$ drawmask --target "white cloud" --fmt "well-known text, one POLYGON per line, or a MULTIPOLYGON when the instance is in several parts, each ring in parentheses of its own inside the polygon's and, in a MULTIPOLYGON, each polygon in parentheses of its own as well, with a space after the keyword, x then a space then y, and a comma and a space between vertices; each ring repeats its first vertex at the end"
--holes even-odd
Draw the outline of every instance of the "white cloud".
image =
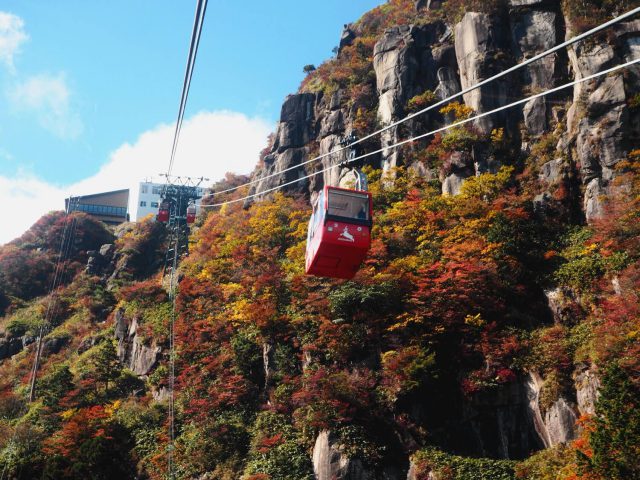
MULTIPOLYGON (((64 209, 64 198, 69 195, 81 195, 125 188, 130 188, 130 216, 135 217, 139 182, 148 177, 154 177, 153 181, 161 181, 159 174, 167 170, 172 145, 174 125, 163 124, 141 134, 133 144, 126 143, 115 150, 95 175, 64 188, 56 187, 34 177, 23 174, 10 178, 0 176, 0 205, 4 205, 7 216, 5 226, 0 229, 0 244, 5 243, 20 235, 42 215, 51 210, 64 209)), ((239 113, 224 111, 212 112, 202 112, 185 121, 183 125, 173 170, 176 175, 211 178, 209 184, 223 178, 226 172, 250 173, 257 163, 259 151, 266 145, 266 139, 273 126, 262 118, 251 118, 239 113)))
POLYGON ((0 12, 0 62, 4 63, 11 73, 15 72, 14 59, 15 55, 19 53, 21 45, 29 38, 24 29, 24 21, 18 16, 5 12, 0 12))
POLYGON ((69 139, 76 139, 83 132, 83 124, 78 113, 73 110, 70 101, 71 94, 64 74, 60 73, 55 76, 44 74, 33 76, 9 89, 7 93, 10 102, 16 110, 34 113, 42 127, 50 131, 60 138, 69 139))
POLYGON ((5 243, 19 236, 31 226, 41 216, 51 210, 64 209, 64 194, 63 190, 40 180, 29 174, 19 173, 13 177, 0 176, 0 204, 4 205, 4 213, 6 220, 0 230, 0 244, 5 243))

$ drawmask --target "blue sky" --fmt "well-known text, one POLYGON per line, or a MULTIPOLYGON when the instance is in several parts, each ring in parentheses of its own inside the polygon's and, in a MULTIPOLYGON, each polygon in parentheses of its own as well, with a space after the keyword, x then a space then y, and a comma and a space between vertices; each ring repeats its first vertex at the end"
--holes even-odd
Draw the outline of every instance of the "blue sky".
MULTIPOLYGON (((98 188, 123 188, 167 168, 169 149, 165 148, 177 110, 196 1, 157 0, 85 1, 4 0, 0 6, 0 202, 4 196, 33 206, 30 221, 60 203, 67 192, 79 193, 98 188)), ((187 131, 173 171, 178 174, 203 174, 214 179, 227 171, 248 173, 276 120, 283 97, 295 91, 303 77, 302 68, 306 63, 318 64, 330 57, 344 23, 353 21, 383 0, 329 0, 309 2, 291 0, 238 2, 210 0, 185 118, 187 131)), ((13 232, 0 233, 0 244, 26 228, 21 218, 13 232)))

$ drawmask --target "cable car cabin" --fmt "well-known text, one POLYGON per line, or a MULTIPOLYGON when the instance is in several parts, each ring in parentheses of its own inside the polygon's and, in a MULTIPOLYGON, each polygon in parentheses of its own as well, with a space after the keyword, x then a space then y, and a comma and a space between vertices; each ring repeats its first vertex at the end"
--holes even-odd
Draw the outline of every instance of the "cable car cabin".
POLYGON ((306 254, 306 273, 312 275, 335 278, 350 279, 354 277, 366 255, 370 247, 373 207, 372 196, 369 192, 326 186, 319 196, 309 223, 306 254))
POLYGON ((170 211, 170 205, 168 201, 164 200, 160 204, 157 216, 156 217, 157 221, 165 223, 169 221, 170 211))
POLYGON ((196 207, 194 203, 189 203, 186 210, 186 222, 187 224, 191 224, 195 222, 196 216, 196 207))

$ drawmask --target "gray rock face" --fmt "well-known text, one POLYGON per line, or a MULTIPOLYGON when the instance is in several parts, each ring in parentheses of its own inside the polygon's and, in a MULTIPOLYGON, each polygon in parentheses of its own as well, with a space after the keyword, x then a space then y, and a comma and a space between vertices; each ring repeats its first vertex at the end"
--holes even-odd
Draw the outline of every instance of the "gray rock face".
MULTIPOLYGON (((495 74, 506 66, 504 59, 509 58, 503 47, 508 46, 506 28, 498 18, 483 13, 467 12, 461 21, 455 27, 455 49, 460 76, 461 85, 463 90, 478 83, 495 74)), ((509 84, 502 79, 464 94, 464 102, 476 112, 483 112, 497 107, 506 104, 509 98, 509 84)), ((487 135, 494 128, 505 125, 507 116, 498 114, 494 116, 479 119, 476 123, 477 128, 487 135)))
POLYGON ((461 191, 462 186, 464 182, 465 177, 461 176, 456 173, 452 173, 446 177, 442 183, 442 191, 443 195, 448 195, 453 196, 458 195, 461 191))
POLYGON ((547 118, 548 114, 546 100, 541 98, 537 98, 526 103, 523 108, 523 115, 526 129, 531 135, 538 136, 545 132, 548 126, 548 122, 547 118))
MULTIPOLYGON (((391 123, 403 113, 403 106, 408 98, 409 93, 407 89, 419 67, 418 61, 412 53, 415 29, 405 26, 388 30, 376 44, 374 48, 374 69, 376 73, 376 85, 379 96, 378 119, 383 126, 391 123)), ((386 173, 394 167, 399 165, 399 156, 397 150, 390 149, 383 152, 383 168, 386 173)), ((383 147, 396 143, 398 139, 397 128, 385 131, 381 137, 381 143, 383 147)))
POLYGON ((548 304, 554 323, 559 324, 569 323, 573 319, 575 315, 571 310, 571 304, 577 303, 579 299, 576 297, 575 293, 568 289, 556 288, 549 290, 545 290, 544 293, 547 299, 548 304))
POLYGON ((279 186, 290 183, 286 190, 307 193, 309 189, 309 181, 294 182, 307 174, 303 166, 298 169, 286 170, 300 164, 306 159, 307 153, 306 144, 316 138, 315 124, 316 120, 315 113, 316 95, 307 93, 288 95, 283 104, 275 137, 275 141, 270 154, 265 157, 263 167, 255 170, 252 177, 260 181, 251 187, 249 193, 264 192, 268 195, 270 190, 279 186), (283 175, 276 175, 281 171, 283 175))
POLYGON ((316 480, 373 480, 374 476, 367 472, 359 459, 350 459, 341 451, 340 446, 335 444, 336 438, 328 431, 324 430, 319 433, 315 443, 312 456, 313 468, 316 480))
POLYGON ((539 449, 543 446, 530 413, 530 401, 526 381, 517 381, 506 385, 497 390, 480 394, 466 404, 461 417, 460 430, 458 442, 464 444, 465 451, 474 451, 475 455, 496 458, 520 458, 528 455, 530 451, 539 449))
POLYGON ((99 250, 99 254, 103 257, 109 258, 113 255, 115 248, 116 247, 112 244, 105 244, 101 246, 99 250))
MULTIPOLYGON (((574 102, 568 112, 567 125, 570 133, 575 139, 575 152, 576 160, 580 165, 581 178, 585 188, 583 207, 587 222, 604 216, 606 199, 610 193, 610 184, 615 175, 615 165, 626 157, 629 146, 629 114, 626 102, 626 88, 623 74, 613 74, 590 82, 586 82, 576 86, 574 90, 574 102)), ((579 45, 568 50, 569 59, 576 78, 582 78, 625 60, 608 43, 579 45)), ((629 82, 634 83, 631 75, 629 82)), ((630 34, 626 30, 623 35, 630 34)))
POLYGON ((164 386, 157 390, 152 390, 152 394, 153 398, 156 402, 164 402, 169 400, 170 398, 170 390, 164 386))
POLYGON ((595 412, 595 406, 598 396, 598 391, 600 384, 599 379, 594 368, 592 367, 584 366, 575 372, 573 377, 575 385, 578 410, 581 415, 593 415, 595 412))
MULTIPOLYGON (((434 92, 440 101, 452 96, 460 92, 461 89, 458 77, 455 71, 452 67, 445 66, 438 69, 437 74, 438 85, 434 92)), ((454 114, 451 112, 445 115, 445 123, 450 124, 455 121, 454 114)))
MULTIPOLYGON (((330 135, 320 140, 320 154, 323 155, 340 149, 341 136, 337 135, 330 135)), ((322 181, 316 187, 314 190, 319 190, 324 185, 329 185, 334 186, 338 185, 341 172, 341 168, 332 168, 323 172, 322 181)), ((322 159, 322 169, 328 168, 333 165, 339 164, 347 159, 346 151, 339 151, 322 159)))
MULTIPOLYGON (((407 25, 390 28, 380 36, 374 48, 373 63, 378 100, 377 114, 380 125, 387 125, 403 117, 409 99, 428 90, 433 91, 438 99, 445 99, 521 61, 544 51, 563 39, 566 27, 559 2, 551 0, 509 0, 507 9, 495 15, 469 11, 453 29, 438 21, 425 25, 407 25)), ((558 145, 571 171, 579 171, 584 194, 582 202, 586 218, 590 221, 606 213, 606 200, 612 193, 611 187, 616 165, 630 151, 632 139, 640 137, 640 115, 630 115, 626 101, 640 86, 640 67, 633 67, 620 74, 575 86, 572 101, 562 93, 529 101, 519 113, 516 109, 478 121, 476 126, 481 133, 489 133, 493 128, 504 127, 509 141, 518 142, 522 133, 521 150, 525 153, 536 138, 558 126, 561 133, 558 145)), ((307 158, 310 150, 323 155, 338 150, 340 140, 353 126, 358 105, 350 104, 347 91, 339 89, 327 98, 320 94, 306 93, 288 96, 283 105, 274 145, 263 166, 254 172, 254 179, 262 180, 249 192, 264 191, 293 181, 286 189, 307 194, 312 198, 326 184, 337 185, 344 172, 338 166, 305 182, 294 182, 320 165, 291 170, 282 175, 276 175, 307 158)), ((464 95, 464 102, 478 112, 490 110, 522 96, 555 86, 575 77, 580 78, 640 55, 640 20, 619 23, 611 31, 617 42, 580 43, 564 52, 545 57, 507 77, 464 95)), ((433 111, 403 124, 402 134, 394 127, 379 136, 382 152, 366 162, 382 169, 392 183, 394 167, 404 165, 401 150, 388 147, 409 135, 420 133, 453 120, 451 113, 445 118, 433 111)), ((474 168, 450 171, 440 178, 443 194, 458 194, 463 179, 476 173, 495 170, 500 159, 474 158, 474 168)), ((537 211, 544 211, 554 201, 549 190, 533 199, 537 211)), ((550 185, 565 179, 564 172, 558 173, 554 163, 541 179, 550 185)), ((357 27, 347 26, 341 39, 341 48, 353 42, 358 33, 357 27)), ((322 168, 332 167, 346 159, 342 151, 322 159, 322 168)), ((416 8, 438 8, 438 1, 415 2, 416 8)), ((416 171, 426 171, 430 166, 405 165, 416 171)), ((367 145, 369 152, 378 145, 367 145)))
MULTIPOLYGON (((514 52, 519 61, 532 57, 558 44, 558 19, 560 15, 557 4, 553 10, 541 10, 529 8, 518 9, 510 16, 511 26, 511 34, 514 52)), ((549 55, 531 64, 522 70, 520 74, 522 87, 526 91, 534 92, 554 86, 559 67, 559 57, 555 55, 549 55)), ((523 108, 523 115, 526 129, 530 135, 539 136, 549 127, 550 110, 547 96, 529 101, 523 108)), ((512 1, 512 6, 531 6, 540 2, 521 1, 514 4, 512 1)))
POLYGON ((442 182, 442 191, 443 195, 458 195, 460 192, 465 179, 474 175, 478 175, 482 172, 487 170, 484 161, 480 161, 480 152, 475 152, 475 155, 466 152, 456 151, 451 153, 445 165, 445 171, 440 171, 440 179, 442 182))
POLYGON ((137 334, 138 323, 137 319, 128 320, 124 315, 124 311, 121 309, 116 312, 115 319, 115 337, 118 341, 117 352, 120 362, 131 370, 136 374, 141 376, 148 374, 155 365, 162 348, 154 345, 147 346, 137 334))
POLYGON ((325 137, 329 135, 339 135, 343 134, 345 130, 344 115, 341 109, 331 111, 321 120, 320 137, 325 137))
POLYGON ((296 148, 305 146, 313 137, 313 116, 315 96, 311 94, 306 93, 302 94, 291 95, 286 98, 281 109, 280 122, 278 128, 276 144, 274 147, 279 153, 289 148, 296 148))
MULTIPOLYGON (((405 115, 404 108, 409 99, 428 88, 435 90, 437 82, 434 74, 439 66, 435 61, 430 47, 444 31, 444 25, 436 23, 420 27, 406 26, 395 27, 387 30, 374 47, 374 55, 373 64, 376 75, 376 85, 379 96, 378 119, 382 125, 388 125, 405 115)), ((382 152, 382 169, 386 173, 403 163, 399 153, 395 148, 382 152)), ((399 141, 397 128, 392 128, 381 134, 381 144, 383 148, 399 141)), ((449 83, 447 88, 456 88, 449 83)), ((445 52, 439 52, 445 58, 445 52)))
POLYGON ((303 178, 306 174, 304 167, 289 169, 299 165, 307 159, 307 152, 306 148, 289 148, 280 153, 276 153, 269 155, 265 158, 265 165, 263 169, 255 174, 254 177, 258 177, 260 181, 252 186, 249 193, 262 192, 266 192, 267 196, 273 188, 286 184, 288 184, 287 191, 304 193, 308 191, 309 183, 307 179, 296 182, 297 179, 303 178), (281 175, 276 175, 281 171, 281 175))
MULTIPOLYGON (((519 58, 529 58, 553 47, 558 43, 557 27, 558 13, 552 11, 526 9, 510 17, 511 23, 511 32, 515 53, 519 58)), ((527 66, 523 71, 524 84, 536 88, 546 88, 552 85, 556 72, 558 57, 554 55, 549 55, 527 66)))
POLYGON ((549 206, 553 200, 551 196, 548 192, 543 192, 543 193, 536 195, 532 201, 534 210, 536 213, 543 214, 548 210, 549 206))
POLYGON ((43 355, 47 355, 56 354, 60 352, 60 350, 68 344, 71 338, 65 337, 46 337, 43 341, 43 355))
POLYGON ((577 431, 576 426, 577 417, 573 410, 568 404, 564 398, 559 398, 549 409, 545 415, 545 424, 548 434, 551 446, 562 443, 566 443, 574 439, 577 431))
POLYGON ((112 244, 103 244, 98 251, 87 251, 88 258, 85 270, 89 275, 104 275, 105 277, 112 273, 112 272, 115 267, 114 262, 115 246, 112 244))
POLYGON ((563 172, 564 160, 560 158, 548 162, 542 165, 540 175, 540 180, 550 185, 557 182, 563 178, 563 172))
POLYGON ((353 41, 356 37, 355 33, 349 24, 345 24, 342 31, 338 49, 338 56, 344 47, 351 45, 353 41))
POLYGON ((274 367, 274 348, 272 343, 264 342, 263 345, 262 358, 263 356, 263 365, 265 380, 265 386, 264 384, 265 391, 271 383, 272 378, 275 372, 274 367))
POLYGON ((546 1, 544 0, 509 0, 509 6, 514 7, 526 7, 538 5, 546 3, 546 1))
POLYGON ((529 411, 535 430, 537 433, 545 448, 548 448, 552 443, 539 407, 539 395, 544 382, 540 376, 535 372, 530 372, 526 380, 526 387, 529 411))
POLYGON ((574 439, 577 433, 577 429, 576 425, 577 417, 573 409, 563 397, 557 399, 553 404, 545 413, 543 418, 539 404, 539 396, 544 383, 543 379, 535 372, 530 372, 527 379, 526 384, 530 416, 540 439, 546 448, 552 447, 561 443, 566 443, 574 439))
POLYGON ((96 345, 97 341, 97 337, 87 337, 79 345, 77 350, 79 354, 81 354, 88 350, 92 347, 96 345))
POLYGON ((23 341, 19 338, 8 338, 4 337, 0 339, 0 361, 11 357, 22 351, 23 347, 23 341))
POLYGON ((603 203, 606 192, 602 179, 598 178, 593 178, 587 185, 585 190, 583 208, 587 221, 591 221, 602 217, 604 213, 604 205, 603 203))

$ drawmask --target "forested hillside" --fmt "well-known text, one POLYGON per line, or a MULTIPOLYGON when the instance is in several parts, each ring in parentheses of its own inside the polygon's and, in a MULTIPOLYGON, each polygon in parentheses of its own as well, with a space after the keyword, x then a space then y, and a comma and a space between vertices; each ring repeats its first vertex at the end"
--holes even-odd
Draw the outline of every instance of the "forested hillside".
MULTIPOLYGON (((279 124, 251 177, 256 183, 204 201, 212 204, 260 192, 335 165, 331 170, 256 200, 203 209, 191 235, 190 254, 180 262, 176 302, 175 478, 207 480, 465 480, 640 479, 640 152, 640 70, 635 66, 395 149, 391 144, 638 57, 640 19, 626 22, 470 94, 363 142, 362 153, 390 147, 366 160, 364 168, 374 200, 373 244, 367 260, 351 282, 305 276, 304 259, 310 203, 324 184, 338 185, 348 175, 344 152, 298 167, 305 160, 333 151, 347 132, 363 137, 640 4, 635 1, 594 0, 425 1, 391 0, 346 27, 334 57, 316 68, 310 64, 299 92, 285 99, 279 124)), ((167 239, 165 226, 149 219, 110 230, 84 214, 53 212, 0 252, 0 479, 168 479, 170 323, 172 308, 163 269, 167 239), (29 401, 31 371, 40 329, 45 333, 34 401, 29 401), (61 286, 47 296, 55 277, 61 286)), ((213 191, 246 184, 250 177, 229 175, 213 191)))

